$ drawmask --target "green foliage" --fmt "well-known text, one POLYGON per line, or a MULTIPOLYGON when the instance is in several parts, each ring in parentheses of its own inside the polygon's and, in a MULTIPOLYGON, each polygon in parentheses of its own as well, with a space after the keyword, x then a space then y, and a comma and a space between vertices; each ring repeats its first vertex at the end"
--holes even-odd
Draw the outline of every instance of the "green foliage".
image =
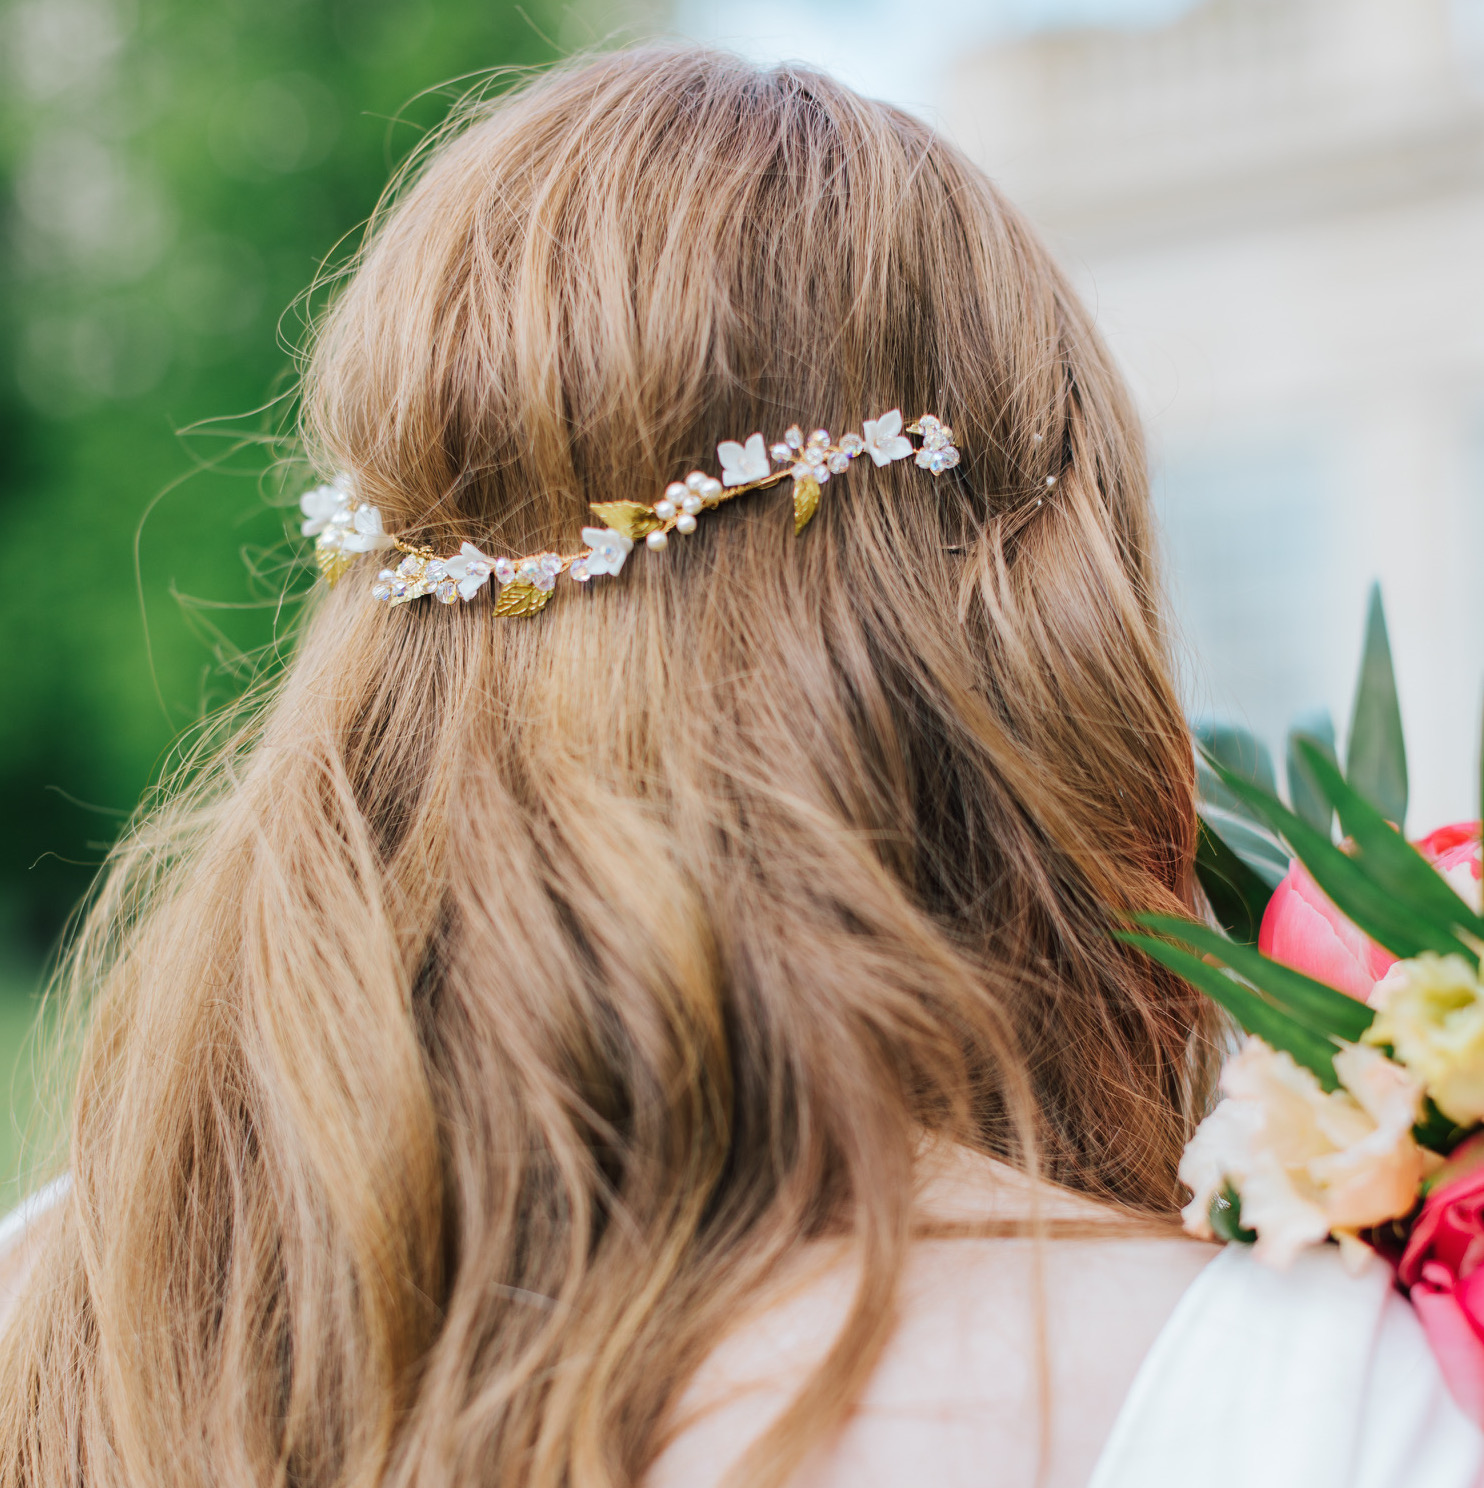
POLYGON ((531 0, 522 6, 433 4, 414 0, 93 0, 83 9, 40 0, 2 10, 0 24, 12 46, 0 102, 0 179, 8 204, 0 302, 0 506, 11 556, 10 581, 0 593, 6 708, 0 715, 0 776, 8 827, 0 871, 0 940, 22 956, 43 952, 180 731, 236 691, 255 666, 272 664, 284 590, 299 580, 273 473, 274 437, 292 426, 290 348, 303 339, 301 297, 325 260, 344 256, 394 166, 463 89, 423 91, 480 69, 549 60, 564 8, 531 0))
POLYGON ((1300 740, 1307 740, 1323 751, 1330 760, 1336 760, 1335 733, 1332 719, 1327 709, 1321 708, 1298 718, 1287 736, 1286 769, 1290 801, 1296 813, 1323 834, 1329 835, 1333 824, 1333 810, 1297 747, 1300 740))
POLYGON ((1373 585, 1370 596, 1363 654, 1347 749, 1346 776, 1354 788, 1400 829, 1404 827, 1408 797, 1408 779, 1404 736, 1387 629, 1379 584, 1373 585))
POLYGON ((1272 893, 1270 884, 1249 866, 1202 817, 1199 823, 1196 868, 1202 886, 1215 917, 1232 939, 1240 943, 1256 944, 1264 913, 1272 893))

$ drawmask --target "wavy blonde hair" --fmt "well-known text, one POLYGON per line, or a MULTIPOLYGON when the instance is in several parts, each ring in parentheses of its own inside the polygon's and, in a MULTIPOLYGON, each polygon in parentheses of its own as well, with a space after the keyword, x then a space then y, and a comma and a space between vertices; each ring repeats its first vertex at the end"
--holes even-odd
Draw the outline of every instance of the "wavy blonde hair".
POLYGON ((1124 389, 1086 314, 1025 222, 960 154, 921 123, 798 67, 765 72, 710 51, 653 48, 572 64, 460 119, 376 214, 358 265, 319 329, 304 387, 304 434, 322 469, 350 469, 398 535, 509 553, 574 546, 590 500, 649 499, 731 437, 930 408, 956 426, 965 462, 950 478, 859 462, 796 540, 784 497, 755 495, 531 620, 496 620, 489 602, 388 610, 370 598, 371 558, 309 603, 291 665, 200 776, 152 813, 116 854, 68 963, 73 994, 91 1000, 69 1151, 74 1188, 6 1342, 0 1384, 0 1480, 18 1484, 481 1484, 589 1488, 633 1484, 662 1445, 675 1393, 767 1275, 815 1236, 854 1234, 862 1267, 854 1306, 826 1361, 744 1466, 747 1482, 776 1485, 843 1418, 890 1330, 893 1290, 911 1233, 913 1153, 928 1130, 1145 1216, 1173 1212, 1178 1155, 1207 1089, 1206 1019, 1193 993, 1108 937, 1109 906, 1185 910, 1194 903, 1192 754, 1166 663, 1141 438, 1124 389))

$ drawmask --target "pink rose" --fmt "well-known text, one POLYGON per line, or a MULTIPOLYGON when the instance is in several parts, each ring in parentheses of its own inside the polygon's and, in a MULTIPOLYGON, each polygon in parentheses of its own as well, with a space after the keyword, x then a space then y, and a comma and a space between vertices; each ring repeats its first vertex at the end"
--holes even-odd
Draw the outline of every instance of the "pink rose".
POLYGON ((1449 1388, 1458 1404, 1479 1426, 1484 1427, 1484 1253, 1484 1137, 1475 1137, 1458 1147, 1434 1182, 1397 1265, 1397 1281, 1406 1288, 1449 1388))
MULTIPOLYGON (((1268 902, 1257 943, 1261 953, 1365 1002, 1377 983, 1397 960, 1339 912, 1297 859, 1268 902)), ((1467 901, 1478 909, 1481 878, 1480 823, 1462 822, 1438 829, 1414 845, 1467 901)))

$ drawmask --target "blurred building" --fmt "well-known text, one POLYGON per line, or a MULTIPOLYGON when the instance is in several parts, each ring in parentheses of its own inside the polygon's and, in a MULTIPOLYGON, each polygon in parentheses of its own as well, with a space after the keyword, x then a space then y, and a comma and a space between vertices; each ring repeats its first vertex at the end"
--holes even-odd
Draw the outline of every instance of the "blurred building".
POLYGON ((1295 712, 1326 703, 1345 730, 1369 580, 1383 581, 1409 739, 1414 827, 1474 813, 1484 672, 1484 3, 1474 0, 1211 0, 1159 29, 1058 31, 999 43, 964 58, 946 80, 940 119, 1053 239, 1134 381, 1149 420, 1173 591, 1182 620, 1192 709, 1245 720, 1276 744, 1295 712))

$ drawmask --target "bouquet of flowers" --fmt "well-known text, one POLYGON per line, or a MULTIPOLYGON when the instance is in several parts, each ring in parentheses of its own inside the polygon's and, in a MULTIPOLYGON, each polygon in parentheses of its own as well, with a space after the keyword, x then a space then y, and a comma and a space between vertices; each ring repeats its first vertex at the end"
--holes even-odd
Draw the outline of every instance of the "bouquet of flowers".
POLYGON ((1192 1233, 1254 1245, 1257 1259, 1282 1267, 1307 1245, 1337 1241, 1348 1261, 1382 1256, 1416 1309, 1453 1394, 1472 1419, 1484 1426, 1484 1001, 1480 823, 1458 823, 1410 844, 1403 835, 1407 788, 1404 745, 1380 597, 1374 594, 1345 770, 1339 768, 1327 719, 1294 730, 1288 746, 1289 803, 1279 798, 1269 758, 1249 735, 1213 729, 1202 736, 1204 796, 1198 870, 1214 917, 1223 928, 1165 916, 1142 916, 1122 937, 1214 998, 1247 1035, 1222 1071, 1222 1098, 1188 1144, 1179 1174, 1194 1195, 1182 1215, 1192 1233))

